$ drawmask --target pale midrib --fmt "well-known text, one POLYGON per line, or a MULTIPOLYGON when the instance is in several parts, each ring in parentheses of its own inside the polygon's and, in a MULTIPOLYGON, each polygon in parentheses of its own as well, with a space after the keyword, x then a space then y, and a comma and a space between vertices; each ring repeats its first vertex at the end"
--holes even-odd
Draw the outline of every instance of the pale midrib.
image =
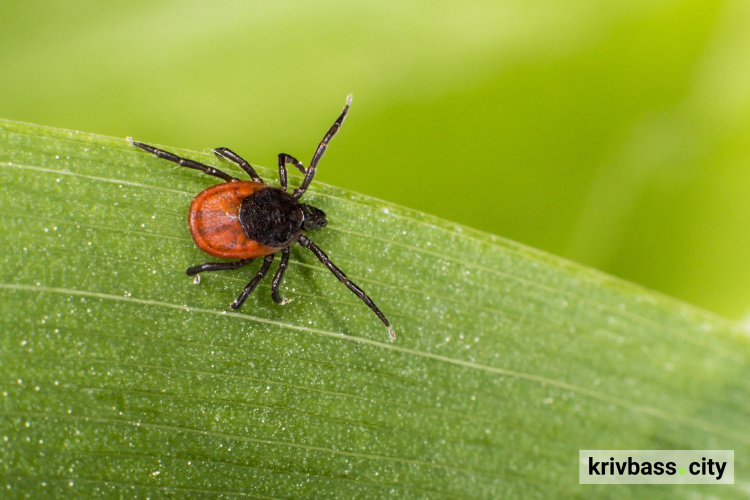
MULTIPOLYGON (((531 318, 526 315, 508 310, 490 307, 433 292, 429 292, 400 285, 396 285, 356 275, 348 275, 357 282, 368 283, 386 288, 403 291, 429 299, 433 298, 457 304, 469 309, 479 310, 490 313, 502 320, 513 318, 539 325, 550 331, 558 331, 563 332, 567 329, 560 325, 535 318, 531 318)), ((82 223, 56 219, 49 217, 16 212, 8 212, 0 211, 0 215, 22 219, 30 219, 50 222, 60 226, 74 226, 78 228, 92 229, 123 234, 129 234, 158 239, 168 239, 185 242, 192 241, 186 237, 171 236, 137 230, 125 229, 110 226, 82 223)), ((289 264, 306 268, 329 276, 330 271, 320 265, 309 264, 291 257, 289 264)), ((223 274, 217 276, 216 279, 245 284, 248 280, 223 274)), ((359 304, 359 301, 335 299, 327 296, 326 301, 352 305, 359 304)), ((306 293, 296 289, 297 294, 313 298, 320 298, 320 296, 306 293)), ((413 316, 397 312, 392 314, 398 317, 411 317, 413 316)), ((133 265, 145 265, 139 261, 131 260, 127 263, 133 265)), ((261 288, 271 288, 262 282, 257 286, 261 288)), ((424 323, 434 325, 435 323, 428 320, 424 323)))

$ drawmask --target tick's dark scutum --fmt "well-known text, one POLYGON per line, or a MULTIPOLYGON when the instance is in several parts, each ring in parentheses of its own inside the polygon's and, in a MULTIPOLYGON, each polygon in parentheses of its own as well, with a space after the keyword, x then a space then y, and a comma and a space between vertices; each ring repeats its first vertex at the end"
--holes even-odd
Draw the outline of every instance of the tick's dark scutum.
POLYGON ((304 216, 298 201, 288 193, 277 188, 269 187, 257 191, 243 200, 239 215, 239 221, 248 237, 264 245, 272 247, 284 247, 295 241, 301 232, 304 216))

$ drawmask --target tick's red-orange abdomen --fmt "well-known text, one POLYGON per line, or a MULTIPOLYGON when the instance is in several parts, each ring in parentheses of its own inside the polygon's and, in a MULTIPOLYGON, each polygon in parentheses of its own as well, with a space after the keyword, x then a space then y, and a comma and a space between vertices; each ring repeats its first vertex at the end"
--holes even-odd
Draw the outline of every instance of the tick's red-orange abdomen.
POLYGON ((213 186, 199 193, 191 204, 188 221, 191 235, 197 246, 204 252, 217 257, 244 259, 266 256, 278 252, 281 248, 269 247, 249 238, 240 224, 239 217, 242 201, 256 191, 269 187, 261 183, 244 181, 232 181, 213 186))

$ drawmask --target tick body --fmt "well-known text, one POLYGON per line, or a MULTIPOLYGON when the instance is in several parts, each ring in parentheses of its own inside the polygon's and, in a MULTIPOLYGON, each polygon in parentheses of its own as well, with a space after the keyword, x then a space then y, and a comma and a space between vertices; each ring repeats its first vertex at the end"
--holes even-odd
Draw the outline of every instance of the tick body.
POLYGON ((235 181, 215 185, 201 192, 193 201, 190 208, 188 220, 191 235, 198 247, 209 255, 225 258, 246 259, 259 257, 277 253, 294 241, 293 235, 299 237, 302 216, 299 204, 286 192, 257 182, 235 181), (267 204, 275 204, 275 213, 269 218, 267 204), (262 223, 269 220, 274 227, 267 227, 262 223), (280 238, 279 233, 285 231, 287 236, 280 238))
POLYGON ((289 261, 290 246, 297 243, 313 252, 328 269, 357 296, 364 301, 388 328, 391 340, 396 338, 388 320, 364 291, 355 284, 337 267, 333 264, 326 254, 304 234, 309 231, 325 227, 327 223, 326 214, 321 210, 299 201, 313 180, 318 162, 327 148, 329 141, 336 135, 348 112, 352 100, 349 95, 345 108, 321 141, 308 167, 290 155, 283 153, 278 156, 280 187, 266 185, 249 163, 227 148, 215 148, 215 154, 239 165, 249 176, 252 181, 243 181, 213 167, 180 157, 172 153, 138 142, 132 144, 159 157, 219 178, 226 182, 210 187, 198 194, 191 204, 188 220, 191 235, 197 246, 207 254, 220 258, 239 259, 232 262, 208 263, 187 269, 187 274, 192 276, 202 272, 236 269, 251 263, 256 258, 263 257, 263 264, 235 301, 231 304, 231 308, 238 309, 268 272, 276 254, 281 253, 280 263, 272 283, 272 299, 278 303, 285 303, 278 291, 289 261), (287 164, 291 164, 305 175, 301 185, 289 194, 287 190, 287 164))

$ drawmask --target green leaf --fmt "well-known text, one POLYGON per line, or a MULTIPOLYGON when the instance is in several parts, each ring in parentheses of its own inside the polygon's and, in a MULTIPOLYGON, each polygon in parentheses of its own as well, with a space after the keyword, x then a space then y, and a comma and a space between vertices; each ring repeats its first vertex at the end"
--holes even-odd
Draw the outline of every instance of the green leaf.
MULTIPOLYGON (((329 213, 330 226, 309 234, 353 280, 364 288, 394 324, 398 337, 393 344, 378 319, 307 251, 295 245, 282 294, 293 301, 282 307, 271 301, 268 278, 237 312, 228 307, 256 268, 205 274, 198 284, 185 275, 184 268, 211 260, 194 246, 185 219, 191 198, 216 180, 154 157, 119 139, 0 121, 0 249, 0 369, 2 388, 0 423, 0 489, 12 497, 279 498, 283 497, 526 498, 534 497, 720 495, 726 498, 747 495, 750 401, 747 334, 729 322, 652 292, 502 239, 384 202, 315 183, 305 200, 329 213), (578 449, 663 449, 735 449, 736 484, 729 486, 578 486, 578 449)), ((239 168, 208 153, 180 152, 240 176, 239 168)), ((275 180, 276 170, 260 168, 261 177, 275 180)))

